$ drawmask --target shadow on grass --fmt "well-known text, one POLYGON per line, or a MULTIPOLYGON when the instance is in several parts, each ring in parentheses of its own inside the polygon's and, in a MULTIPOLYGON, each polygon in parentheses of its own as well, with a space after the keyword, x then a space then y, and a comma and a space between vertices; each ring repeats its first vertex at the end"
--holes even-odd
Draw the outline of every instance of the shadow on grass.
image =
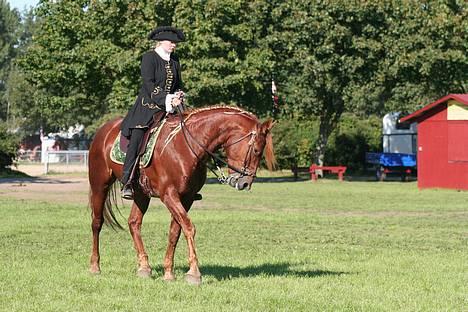
MULTIPOLYGON (((294 182, 298 182, 305 181, 308 179, 300 178, 296 180, 291 176, 285 176, 283 177, 256 177, 254 183, 273 183, 294 182)), ((206 179, 206 184, 218 184, 220 183, 217 178, 213 178, 211 177, 206 179)))
POLYGON ((9 177, 0 177, 0 184, 17 184, 21 185, 25 183, 46 184, 63 184, 78 183, 80 182, 72 181, 66 181, 62 179, 58 178, 42 177, 20 176, 13 176, 9 177))
POLYGON ((299 270, 292 268, 290 263, 266 263, 261 265, 244 267, 243 268, 225 265, 205 265, 201 266, 202 275, 207 276, 212 276, 218 280, 224 280, 228 279, 261 276, 275 276, 302 277, 311 278, 323 276, 337 276, 346 274, 350 274, 347 272, 320 270, 299 270))
POLYGON ((13 178, 32 178, 31 176, 27 174, 20 171, 9 169, 11 168, 3 168, 5 169, 0 169, 0 179, 13 178))
MULTIPOLYGON (((391 176, 387 177, 384 181, 377 181, 374 176, 358 175, 351 176, 345 176, 344 179, 347 182, 374 182, 378 183, 393 182, 403 182, 399 176, 391 176)), ((282 177, 256 177, 254 183, 273 183, 296 182, 302 182, 306 181, 311 182, 310 177, 299 177, 295 179, 291 176, 286 176, 282 177)), ((332 175, 328 175, 324 178, 320 178, 319 181, 323 180, 338 181, 337 177, 332 175)), ((206 184, 219 184, 219 181, 215 178, 210 178, 206 179, 206 184)), ((416 177, 410 176, 407 182, 413 182, 418 181, 416 177)))

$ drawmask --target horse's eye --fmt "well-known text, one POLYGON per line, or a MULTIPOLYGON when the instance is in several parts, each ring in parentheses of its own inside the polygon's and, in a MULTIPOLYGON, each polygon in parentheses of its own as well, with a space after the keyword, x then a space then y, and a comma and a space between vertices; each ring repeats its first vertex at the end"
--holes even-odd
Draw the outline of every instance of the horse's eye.
POLYGON ((258 149, 256 148, 253 149, 254 154, 258 156, 260 154, 258 149))

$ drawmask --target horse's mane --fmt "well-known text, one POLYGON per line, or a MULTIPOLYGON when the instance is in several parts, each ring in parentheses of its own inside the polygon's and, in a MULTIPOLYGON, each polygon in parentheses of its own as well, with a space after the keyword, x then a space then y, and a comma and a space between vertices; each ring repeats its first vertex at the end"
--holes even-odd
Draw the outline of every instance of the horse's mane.
POLYGON ((191 117, 196 114, 208 111, 225 109, 226 110, 231 110, 236 111, 236 114, 242 114, 247 117, 253 120, 258 122, 258 118, 252 113, 240 108, 235 106, 221 105, 213 105, 215 106, 210 106, 198 108, 189 109, 184 112, 184 120, 186 121, 191 117))

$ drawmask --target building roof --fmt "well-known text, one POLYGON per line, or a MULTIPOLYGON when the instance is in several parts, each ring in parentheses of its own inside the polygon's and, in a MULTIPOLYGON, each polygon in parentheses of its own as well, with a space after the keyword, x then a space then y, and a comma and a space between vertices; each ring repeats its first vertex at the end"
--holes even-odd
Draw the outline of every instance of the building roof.
POLYGON ((452 100, 454 100, 460 103, 468 106, 468 94, 450 94, 448 95, 443 97, 432 103, 427 105, 411 114, 404 117, 399 120, 400 123, 414 122, 418 121, 421 117, 427 114, 434 109, 440 106, 440 105, 444 105, 447 101, 452 100))

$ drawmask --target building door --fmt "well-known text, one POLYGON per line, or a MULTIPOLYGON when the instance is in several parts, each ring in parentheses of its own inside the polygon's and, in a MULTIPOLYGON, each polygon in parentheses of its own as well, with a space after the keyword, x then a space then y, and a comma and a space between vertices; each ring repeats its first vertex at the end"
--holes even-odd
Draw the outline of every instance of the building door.
POLYGON ((427 120, 422 122, 418 126, 418 156, 417 160, 418 176, 418 185, 420 188, 435 187, 446 187, 447 169, 448 156, 447 145, 447 121, 433 121, 427 120))

